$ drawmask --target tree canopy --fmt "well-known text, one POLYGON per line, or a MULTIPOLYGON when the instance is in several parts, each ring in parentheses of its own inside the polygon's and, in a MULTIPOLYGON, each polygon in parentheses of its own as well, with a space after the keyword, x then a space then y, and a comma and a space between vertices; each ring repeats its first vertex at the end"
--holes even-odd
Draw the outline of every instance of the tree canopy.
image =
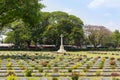
POLYGON ((45 6, 44 5, 38 2, 40 1, 36 0, 0 0, 0 28, 4 27, 9 24, 10 24, 15 21, 20 19, 25 23, 31 25, 35 25, 35 23, 39 23, 40 19, 39 21, 40 17, 40 13, 39 15, 40 9, 41 9, 45 6))
POLYGON ((84 25, 84 22, 79 18, 74 15, 69 14, 65 12, 60 11, 48 12, 42 12, 41 9, 45 7, 42 3, 41 5, 41 0, 0 0, 0 38, 3 33, 7 36, 4 42, 7 43, 11 43, 15 44, 16 47, 29 48, 31 44, 34 44, 37 48, 37 44, 52 44, 58 46, 60 45, 60 35, 63 34, 64 36, 64 44, 67 45, 75 45, 81 47, 86 44, 87 45, 89 44, 94 46, 95 49, 98 45, 102 45, 104 46, 112 44, 115 46, 113 47, 119 47, 120 37, 120 33, 117 29, 115 32, 111 32, 110 30, 103 26, 95 25, 84 25), (5 29, 5 33, 4 31, 5 29))
MULTIPOLYGON (((15 26, 15 23, 14 26, 10 28, 13 30, 11 31, 7 34, 8 37, 6 38, 6 42, 10 41, 11 37, 12 38, 14 39, 12 43, 13 43, 20 46, 24 46, 25 44, 29 47, 30 44, 34 44, 37 45, 38 43, 41 44, 53 44, 57 46, 60 44, 60 39, 59 41, 60 34, 64 34, 64 40, 65 44, 72 44, 72 45, 76 44, 78 45, 79 40, 83 39, 83 28, 82 30, 83 23, 81 19, 80 21, 80 18, 75 17, 77 16, 70 15, 64 12, 57 11, 55 12, 50 12, 52 13, 46 12, 42 12, 38 13, 41 14, 41 21, 32 27, 27 26, 26 23, 25 24, 22 20, 20 21, 22 22, 18 21, 20 23, 15 26), (73 37, 73 35, 75 36, 77 37, 73 37), (81 38, 76 38, 79 37, 81 38)), ((18 22, 14 22, 16 23, 18 22)))
POLYGON ((94 47, 95 48, 97 48, 98 45, 102 45, 102 44, 106 37, 109 37, 107 36, 111 35, 111 31, 107 29, 107 28, 103 26, 91 25, 86 25, 85 28, 85 33, 87 37, 90 42, 94 47))

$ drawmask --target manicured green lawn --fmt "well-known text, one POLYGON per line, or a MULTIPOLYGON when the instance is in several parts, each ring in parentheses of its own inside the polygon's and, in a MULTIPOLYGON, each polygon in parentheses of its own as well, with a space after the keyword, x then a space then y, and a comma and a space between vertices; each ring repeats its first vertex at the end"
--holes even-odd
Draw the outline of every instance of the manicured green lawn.
MULTIPOLYGON (((79 74, 79 80, 81 80, 81 78, 89 78, 91 80, 101 80, 101 78, 110 78, 112 80, 113 78, 114 77, 108 76, 108 77, 100 75, 105 71, 104 70, 104 68, 100 68, 98 67, 96 70, 98 72, 100 72, 100 74, 98 77, 95 72, 92 73, 95 75, 90 77, 88 74, 87 76, 87 72, 93 67, 95 63, 98 63, 97 65, 99 66, 99 62, 105 61, 103 62, 105 64, 110 64, 110 61, 118 60, 116 61, 117 65, 119 65, 120 61, 120 54, 119 52, 109 51, 108 52, 102 51, 88 51, 72 52, 68 52, 65 54, 53 52, 49 52, 27 51, 1 51, 0 58, 0 64, 2 67, 6 66, 7 74, 10 71, 14 72, 14 74, 17 69, 13 68, 16 67, 18 67, 26 77, 24 77, 28 79, 29 80, 39 80, 44 77, 50 79, 48 80, 53 80, 53 77, 52 77, 54 73, 58 73, 60 76, 55 78, 58 78, 58 80, 61 80, 62 77, 67 77, 71 80, 73 79, 68 75, 72 73, 72 74, 75 73, 74 70, 81 70, 76 74, 79 74), (30 67, 34 70, 37 70, 37 72, 33 73, 32 71, 32 77, 29 77, 25 75, 27 73, 25 72, 28 68, 29 70, 31 69, 27 67, 29 66, 30 67), (33 76, 37 73, 43 74, 42 75, 42 77, 37 77, 33 76), (41 68, 43 69, 43 72, 39 72, 40 67, 41 68), (52 72, 46 72, 46 70, 52 70, 52 72), (70 69, 72 69, 72 72, 67 71, 70 69), (57 67, 57 72, 55 72, 55 70, 57 67), (67 70, 64 72, 62 72, 62 70, 67 70), (11 69, 13 70, 9 70, 9 66, 11 69), (87 71, 84 71, 84 69, 87 69, 87 71), (108 61, 107 63, 104 62, 106 61, 108 61), (5 65, 4 63, 5 61, 5 65), (15 65, 14 63, 15 61, 15 65), (26 66, 27 64, 28 66, 26 66), (87 68, 86 66, 87 64, 87 68)), ((115 70, 119 75, 118 67, 119 69, 119 66, 113 65, 108 67, 112 70, 113 70, 112 72, 108 71, 109 74, 114 73, 115 70), (114 68, 112 68, 112 66, 116 67, 114 68)), ((120 78, 119 76, 115 78, 120 78)), ((2 77, 0 77, 0 78, 4 78, 2 77)), ((2 68, 1 70, 3 70, 2 68)), ((20 78, 19 76, 18 78, 20 78)))
POLYGON ((112 51, 112 52, 111 51, 95 51, 95 52, 94 51, 67 52, 71 54, 80 54, 80 55, 87 55, 88 57, 96 57, 96 56, 101 56, 101 57, 114 57, 114 58, 120 58, 120 56, 116 55, 119 54, 120 55, 120 52, 119 51, 112 51), (104 54, 104 53, 107 53, 107 54, 104 54), (111 54, 114 53, 114 55, 111 54), (98 54, 101 53, 101 54, 98 54), (96 52, 96 53, 95 52, 96 52))

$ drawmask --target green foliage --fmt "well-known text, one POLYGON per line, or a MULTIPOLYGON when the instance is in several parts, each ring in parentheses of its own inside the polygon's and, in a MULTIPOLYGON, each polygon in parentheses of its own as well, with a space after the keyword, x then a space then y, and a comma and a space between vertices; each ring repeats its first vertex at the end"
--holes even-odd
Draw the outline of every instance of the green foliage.
POLYGON ((83 30, 77 27, 75 27, 72 29, 72 33, 70 35, 70 39, 71 39, 70 43, 73 44, 80 46, 78 45, 81 44, 83 41, 83 30))
POLYGON ((0 22, 2 26, 1 27, 5 26, 5 25, 10 23, 13 22, 18 19, 22 19, 25 23, 27 23, 31 25, 33 25, 33 23, 38 23, 38 20, 40 15, 39 14, 40 9, 44 7, 38 0, 0 0, 0 22))
POLYGON ((120 80, 119 78, 114 78, 111 80, 120 80))
POLYGON ((36 66, 35 65, 34 69, 37 70, 40 68, 36 66))
POLYGON ((100 62, 99 69, 102 69, 103 68, 103 64, 101 63, 100 62))
POLYGON ((55 68, 54 67, 53 72, 57 73, 55 72, 59 72, 59 68, 55 68))
MULTIPOLYGON (((86 35, 85 36, 89 42, 89 44, 93 45, 94 47, 95 48, 96 48, 100 45, 102 45, 104 41, 107 37, 111 35, 112 32, 105 27, 104 26, 90 25, 86 25, 85 28, 85 33, 86 35)), ((88 44, 88 43, 87 42, 87 44, 88 44)))
POLYGON ((39 68, 38 70, 39 72, 43 72, 43 68, 39 68))
POLYGON ((51 64, 49 64, 51 63, 47 64, 47 66, 50 70, 51 67, 51 64))
POLYGON ((5 42, 10 43, 14 43, 16 48, 21 47, 21 45, 24 49, 27 45, 28 48, 31 43, 31 41, 35 42, 36 43, 37 43, 40 32, 40 31, 36 31, 36 27, 37 29, 38 30, 42 29, 40 28, 42 27, 38 28, 40 25, 41 17, 41 13, 40 9, 41 9, 45 6, 39 2, 42 0, 1 0, 0 3, 0 28, 5 27, 9 29, 9 31, 7 35, 7 37, 5 41, 5 42), (34 36, 35 35, 37 36, 34 36), (31 39, 32 37, 32 40, 31 39))
POLYGON ((96 76, 100 76, 101 74, 100 70, 99 72, 98 70, 96 73, 96 76))
POLYGON ((102 69, 104 66, 105 58, 102 58, 102 59, 99 65, 99 69, 102 69))
POLYGON ((72 80, 78 80, 79 79, 79 75, 76 73, 72 73, 72 80))
MULTIPOLYGON (((70 44, 80 46, 82 44, 83 38, 83 29, 82 27, 83 23, 80 18, 77 17, 72 15, 68 15, 67 13, 59 11, 53 12, 52 13, 46 12, 42 12, 38 11, 39 7, 41 10, 42 6, 43 5, 41 3, 41 8, 37 2, 34 3, 34 1, 32 0, 29 1, 29 3, 26 3, 26 2, 27 0, 24 1, 21 1, 22 3, 24 6, 24 10, 23 8, 20 9, 21 11, 20 17, 15 20, 15 21, 10 22, 9 26, 9 30, 11 30, 6 34, 7 36, 5 40, 6 43, 14 43, 17 49, 18 48, 20 47, 25 48, 29 48, 31 44, 34 44, 37 48, 37 45, 38 43, 43 44, 53 44, 58 46, 60 43, 60 39, 59 41, 60 34, 63 34, 65 38, 64 39, 64 43, 66 44, 70 44), (27 14, 25 14, 26 12, 27 10, 27 14), (33 1, 33 4, 31 2, 33 1), (35 4, 36 4, 36 6, 34 5, 35 4), (32 9, 30 8, 33 7, 32 9), (24 4, 23 3, 24 2, 25 2, 24 4), (34 12, 35 11, 37 12, 34 12)), ((36 2, 37 0, 35 0, 36 2)))
POLYGON ((7 80, 18 80, 16 76, 12 75, 11 75, 7 77, 7 80))
POLYGON ((87 64, 86 68, 89 69, 90 69, 90 64, 87 64))
POLYGON ((72 69, 77 69, 78 67, 79 66, 76 65, 72 66, 72 69))
POLYGON ((33 70, 28 69, 25 71, 25 75, 28 77, 31 77, 32 75, 33 70))
POLYGON ((53 44, 58 45, 60 44, 59 39, 60 34, 63 34, 65 38, 64 39, 64 43, 67 44, 71 44, 70 39, 74 40, 72 41, 74 45, 75 43, 78 44, 75 42, 78 42, 78 40, 75 40, 79 38, 73 38, 73 36, 80 37, 79 39, 84 39, 81 37, 83 36, 82 27, 83 23, 80 19, 75 16, 71 15, 68 15, 68 14, 64 12, 56 11, 57 12, 48 13, 46 13, 50 15, 49 18, 47 16, 47 22, 48 22, 44 32, 43 34, 44 38, 43 39, 44 43, 49 44, 53 44), (75 31, 77 30, 73 28, 77 28, 78 32, 75 31), (79 24, 75 24, 75 22, 77 23, 79 24))
POLYGON ((11 71, 9 71, 7 75, 8 76, 15 76, 15 72, 11 71))
POLYGON ((113 42, 115 47, 119 47, 120 37, 120 32, 117 30, 115 30, 112 35, 113 42))
POLYGON ((91 60, 89 63, 90 66, 93 66, 93 62, 91 60))
POLYGON ((7 67, 12 67, 12 63, 10 62, 8 62, 7 65, 7 67))
POLYGON ((83 71, 86 72, 89 70, 86 68, 84 68, 83 71))
POLYGON ((58 78, 54 77, 53 76, 52 80, 58 80, 58 78))
POLYGON ((72 72, 72 69, 70 68, 69 67, 68 72, 72 72))

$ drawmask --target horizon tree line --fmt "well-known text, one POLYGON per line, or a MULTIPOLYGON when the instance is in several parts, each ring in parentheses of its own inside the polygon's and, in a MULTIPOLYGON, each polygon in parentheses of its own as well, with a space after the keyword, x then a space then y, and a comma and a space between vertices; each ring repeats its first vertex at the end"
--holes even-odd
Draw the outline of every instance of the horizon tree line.
POLYGON ((60 34, 63 34, 64 36, 64 44, 67 45, 74 45, 82 48, 83 45, 93 45, 94 48, 97 48, 98 45, 101 45, 107 47, 112 47, 116 48, 119 47, 120 37, 120 32, 117 30, 113 32, 110 31, 110 30, 103 26, 95 25, 84 25, 84 22, 79 18, 74 15, 69 14, 65 12, 60 11, 50 12, 43 12, 40 10, 46 6, 40 3, 41 0, 1 0, 0 3, 0 34, 3 34, 7 36, 5 39, 4 43, 14 43, 16 48, 20 47, 23 48, 29 48, 31 44, 32 46, 33 44, 37 47, 38 44, 47 44, 51 45, 53 44, 57 46, 57 48, 60 44, 60 34))

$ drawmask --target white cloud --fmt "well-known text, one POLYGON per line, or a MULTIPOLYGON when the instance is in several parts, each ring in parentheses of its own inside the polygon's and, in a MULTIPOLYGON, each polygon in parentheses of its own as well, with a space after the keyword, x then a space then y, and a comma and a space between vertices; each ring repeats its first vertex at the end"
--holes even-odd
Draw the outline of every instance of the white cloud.
POLYGON ((90 8, 94 8, 102 5, 106 3, 106 0, 94 0, 91 2, 90 3, 88 6, 90 8))
POLYGON ((89 8, 93 8, 104 7, 120 7, 120 3, 119 5, 120 1, 120 0, 91 0, 93 1, 89 3, 88 6, 89 8))

